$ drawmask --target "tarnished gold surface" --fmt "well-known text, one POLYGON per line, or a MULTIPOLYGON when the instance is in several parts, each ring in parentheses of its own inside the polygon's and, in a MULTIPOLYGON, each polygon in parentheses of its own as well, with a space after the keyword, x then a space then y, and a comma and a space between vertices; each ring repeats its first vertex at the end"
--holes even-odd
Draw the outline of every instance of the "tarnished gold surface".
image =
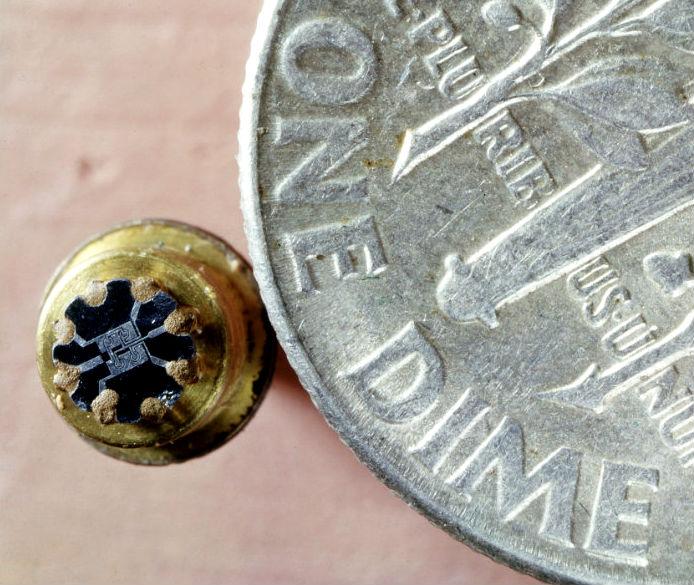
POLYGON ((144 221, 116 228, 89 241, 61 266, 47 289, 38 327, 38 363, 43 386, 59 413, 91 444, 108 455, 133 463, 158 465, 181 461, 204 454, 222 444, 237 432, 254 412, 270 380, 275 361, 275 342, 248 265, 228 245, 206 233, 183 224, 160 221, 144 221), (158 281, 184 306, 195 308, 199 315, 199 330, 196 337, 198 379, 187 386, 169 414, 158 424, 123 424, 103 425, 92 412, 82 411, 72 402, 60 382, 66 374, 57 370, 52 359, 52 347, 63 333, 65 307, 94 282, 122 278, 134 281, 142 277, 158 281))

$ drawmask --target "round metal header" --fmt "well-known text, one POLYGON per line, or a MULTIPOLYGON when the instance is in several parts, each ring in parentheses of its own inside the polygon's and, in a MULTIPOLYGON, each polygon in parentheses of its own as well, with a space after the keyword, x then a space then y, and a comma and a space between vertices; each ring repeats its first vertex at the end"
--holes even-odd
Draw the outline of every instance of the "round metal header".
POLYGON ((117 228, 89 241, 61 266, 46 292, 38 330, 38 362, 43 385, 60 414, 86 439, 104 453, 137 464, 166 464, 201 455, 219 446, 239 430, 255 410, 271 378, 275 356, 275 343, 249 267, 228 245, 202 231, 181 224, 149 220, 117 228))

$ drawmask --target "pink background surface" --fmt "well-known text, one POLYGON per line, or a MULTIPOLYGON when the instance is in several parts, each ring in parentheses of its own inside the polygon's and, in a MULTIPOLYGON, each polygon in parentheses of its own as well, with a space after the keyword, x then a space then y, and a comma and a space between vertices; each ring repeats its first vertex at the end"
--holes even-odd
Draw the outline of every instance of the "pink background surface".
POLYGON ((235 441, 205 459, 166 469, 143 469, 112 461, 83 444, 54 413, 37 380, 33 336, 42 289, 59 261, 86 237, 117 222, 142 217, 166 217, 187 221, 218 233, 245 253, 235 162, 237 119, 244 66, 260 2, 253 0, 0 0, 0 198, 3 217, 0 232, 0 477, 0 584, 249 584, 523 585, 533 583, 469 550, 429 524, 371 476, 325 424, 284 362, 257 419, 235 441))

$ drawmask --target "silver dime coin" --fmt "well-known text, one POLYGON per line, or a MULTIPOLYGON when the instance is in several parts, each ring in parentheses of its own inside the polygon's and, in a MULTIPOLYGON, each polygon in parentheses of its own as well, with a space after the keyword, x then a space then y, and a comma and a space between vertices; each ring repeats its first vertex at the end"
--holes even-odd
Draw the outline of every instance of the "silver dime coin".
POLYGON ((251 251, 270 316, 292 363, 320 410, 361 459, 409 502, 456 537, 514 567, 555 582, 590 584, 694 584, 694 101, 694 0, 274 0, 265 3, 252 53, 242 115, 241 152, 243 203, 251 251))

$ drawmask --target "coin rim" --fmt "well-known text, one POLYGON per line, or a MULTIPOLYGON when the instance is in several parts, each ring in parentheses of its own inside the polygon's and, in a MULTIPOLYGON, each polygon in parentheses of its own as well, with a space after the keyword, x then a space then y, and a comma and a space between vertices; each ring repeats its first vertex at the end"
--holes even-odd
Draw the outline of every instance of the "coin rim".
POLYGON ((417 486, 429 483, 430 479, 417 470, 413 471, 421 481, 406 480, 393 470, 385 457, 365 441, 343 415, 327 387, 323 383, 300 339, 287 311, 271 265, 265 233, 258 183, 257 152, 261 99, 264 89, 267 66, 272 54, 272 44, 283 8, 292 0, 263 0, 252 42, 243 85, 238 138, 238 155, 240 202, 249 252, 255 276, 269 317, 290 364, 315 405, 331 427, 370 471, 399 497, 438 527, 476 551, 517 571, 550 583, 562 585, 629 585, 626 581, 614 579, 613 575, 599 574, 593 569, 592 578, 579 574, 574 566, 544 566, 527 553, 505 549, 460 523, 454 515, 428 497, 425 491, 417 486))

